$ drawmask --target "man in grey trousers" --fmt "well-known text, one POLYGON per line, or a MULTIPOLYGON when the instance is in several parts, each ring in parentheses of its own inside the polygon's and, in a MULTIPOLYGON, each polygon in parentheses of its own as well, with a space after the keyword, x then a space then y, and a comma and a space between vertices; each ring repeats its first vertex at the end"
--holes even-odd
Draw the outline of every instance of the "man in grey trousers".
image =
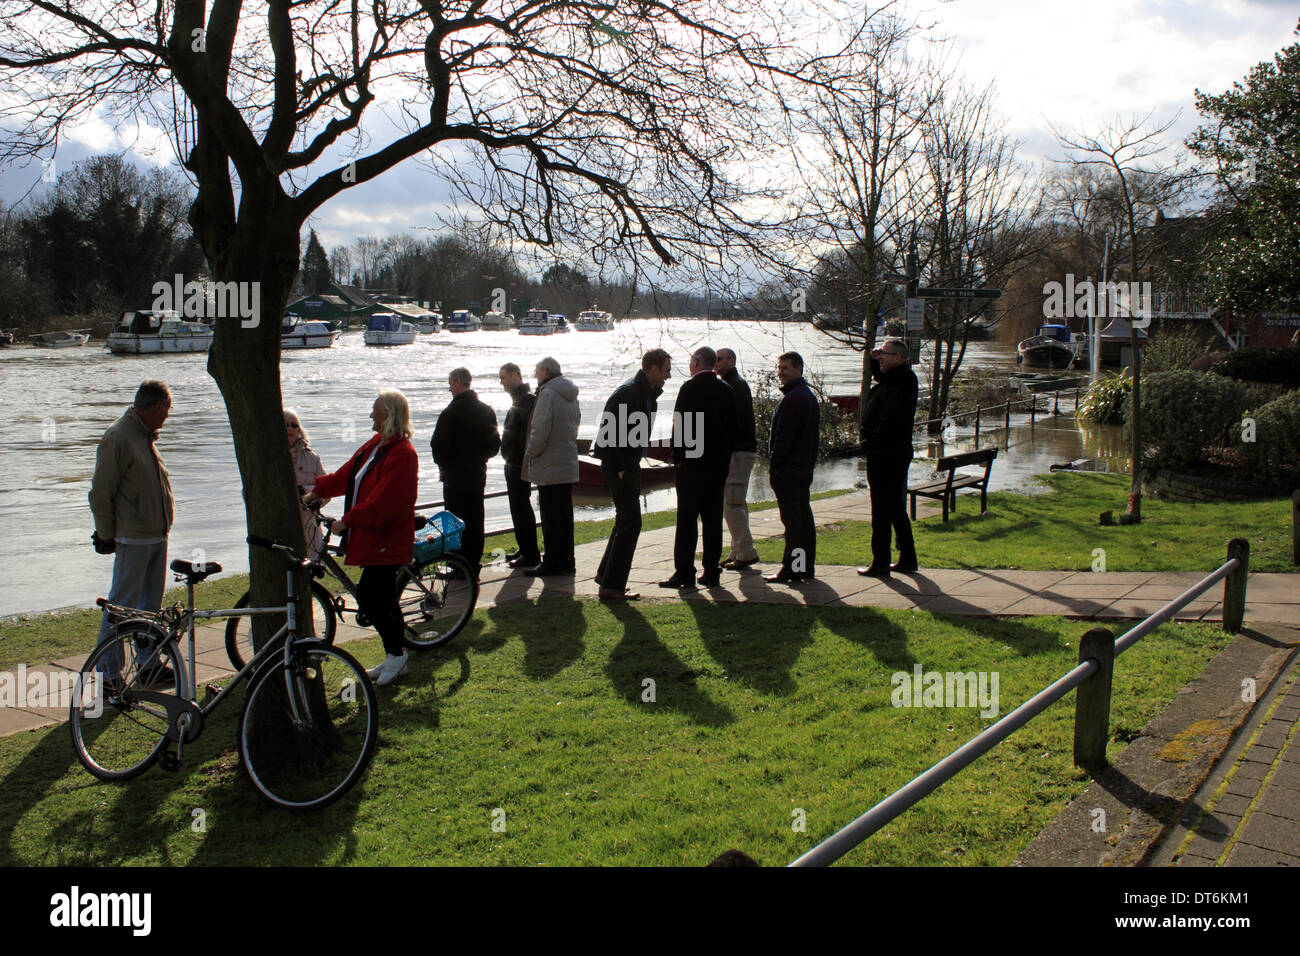
MULTIPOLYGON (((154 443, 171 407, 171 395, 165 383, 152 380, 141 383, 132 406, 104 434, 99 445, 89 501, 95 524, 94 543, 97 553, 116 555, 108 602, 113 604, 156 612, 160 607, 166 576, 167 539, 174 516, 174 500, 167 471, 154 443)), ((111 636, 112 628, 106 613, 99 634, 100 643, 111 636)))
POLYGON ((758 557, 749 526, 747 503, 747 490, 756 457, 756 434, 752 394, 747 382, 736 371, 736 353, 728 348, 718 348, 717 353, 716 373, 731 388, 735 401, 737 424, 735 442, 724 492, 724 515, 730 538, 730 551, 720 566, 727 569, 738 570, 757 564, 758 557))

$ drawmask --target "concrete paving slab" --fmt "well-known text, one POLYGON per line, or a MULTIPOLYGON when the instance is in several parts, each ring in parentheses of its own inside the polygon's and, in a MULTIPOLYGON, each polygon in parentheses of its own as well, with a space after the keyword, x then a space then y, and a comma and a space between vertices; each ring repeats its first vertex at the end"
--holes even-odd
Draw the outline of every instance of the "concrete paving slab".
POLYGON ((1091 618, 1106 607, 1105 602, 1084 598, 1055 598, 1044 595, 1024 598, 1002 609, 1001 614, 1026 616, 1047 615, 1055 615, 1080 618, 1091 618))
POLYGON ((58 723, 67 717, 66 709, 62 714, 46 716, 31 712, 25 709, 10 707, 0 707, 0 737, 44 727, 58 723))
POLYGON ((1240 842, 1271 850, 1276 850, 1294 857, 1300 857, 1300 829, 1294 817, 1282 817, 1269 813, 1262 812, 1257 808, 1249 817, 1239 837, 1240 842))
POLYGON ((1300 867, 1300 857, 1282 853, 1272 848, 1266 849, 1238 841, 1227 857, 1223 865, 1235 867, 1300 867))

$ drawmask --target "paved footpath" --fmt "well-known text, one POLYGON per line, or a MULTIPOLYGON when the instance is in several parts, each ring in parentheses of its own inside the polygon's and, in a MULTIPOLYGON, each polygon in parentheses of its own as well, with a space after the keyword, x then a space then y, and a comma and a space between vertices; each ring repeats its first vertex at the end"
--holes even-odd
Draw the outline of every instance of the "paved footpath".
MULTIPOLYGON (((795 586, 773 585, 762 580, 763 566, 723 573, 722 586, 678 593, 655 586, 672 573, 672 527, 642 533, 629 584, 646 601, 692 601, 894 608, 974 615, 1053 615, 1098 621, 1122 633, 1120 622, 1150 615, 1213 569, 1202 572, 1108 572, 930 569, 884 581, 858 576, 854 567, 817 565, 817 580, 795 586)), ((1300 683, 1293 672, 1285 693, 1277 696, 1266 720, 1222 783, 1222 792, 1206 808, 1210 815, 1194 827, 1176 858, 1180 865, 1208 865, 1218 862, 1300 864, 1300 745, 1293 745, 1300 711, 1300 683), (1215 844, 1215 826, 1226 832, 1215 844)), ((593 575, 605 548, 603 541, 576 548, 577 574, 572 578, 531 579, 501 566, 484 566, 479 608, 562 595, 597 596, 593 575)), ((1300 624, 1300 575, 1252 573, 1247 584, 1247 625, 1300 624)), ((222 625, 206 625, 197 629, 197 676, 200 685, 229 677, 222 625)), ((812 503, 820 527, 869 518, 869 495, 858 492, 812 503)), ((66 719, 65 710, 40 706, 39 699, 26 708, 0 708, 0 736, 50 725, 66 719)), ((1178 620, 1220 621, 1222 588, 1216 586, 1175 615, 1178 620)), ((780 536, 782 528, 775 508, 750 514, 754 539, 780 536)), ((79 670, 85 656, 80 655, 29 667, 49 672, 79 670)), ((336 639, 340 642, 373 638, 374 632, 341 622, 336 639)), ((1053 863, 1092 865, 1091 857, 1084 853, 1053 863)), ((938 513, 937 504, 918 508, 922 520, 938 513)), ((1276 689, 1278 668, 1269 672, 1268 683, 1276 689)))

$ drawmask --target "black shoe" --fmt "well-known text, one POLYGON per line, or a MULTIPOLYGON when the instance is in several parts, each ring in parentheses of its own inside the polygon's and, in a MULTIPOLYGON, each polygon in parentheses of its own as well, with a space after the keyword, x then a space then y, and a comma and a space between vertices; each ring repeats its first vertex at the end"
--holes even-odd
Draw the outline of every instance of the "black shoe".
POLYGON ((505 555, 505 560, 508 562, 514 561, 520 557, 521 553, 518 549, 513 551, 509 552, 505 555))
POLYGON ((674 574, 669 578, 658 583, 659 587, 667 589, 688 590, 692 590, 696 589, 696 585, 688 578, 683 579, 674 574))
POLYGON ((713 574, 703 574, 698 579, 698 584, 708 587, 721 587, 720 572, 713 574))
POLYGON ((803 576, 795 573, 785 568, 783 568, 775 574, 769 575, 763 575, 763 581, 770 583, 779 583, 786 584, 797 583, 803 579, 803 576))
POLYGON ((559 569, 546 567, 544 564, 538 564, 534 566, 518 568, 525 574, 536 577, 539 576, 571 576, 575 574, 575 569, 559 569))
POLYGON ((512 568, 524 568, 536 566, 540 563, 541 559, 540 555, 528 556, 519 556, 516 552, 515 556, 507 558, 507 565, 512 568))
POLYGON ((915 562, 907 563, 901 561, 890 566, 891 573, 914 574, 919 570, 919 565, 915 562))
POLYGON ((887 579, 891 577, 890 567, 878 567, 873 565, 865 568, 858 568, 857 572, 860 576, 887 579))
POLYGON ((756 558, 748 560, 740 560, 732 559, 722 562, 721 567, 725 569, 738 571, 752 566, 758 563, 760 559, 756 558))

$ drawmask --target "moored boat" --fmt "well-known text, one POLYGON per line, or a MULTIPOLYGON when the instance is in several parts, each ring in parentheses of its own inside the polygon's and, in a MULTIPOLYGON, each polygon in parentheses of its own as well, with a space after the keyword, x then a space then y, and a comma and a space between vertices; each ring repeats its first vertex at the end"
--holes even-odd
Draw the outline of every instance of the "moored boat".
POLYGON ((106 348, 115 354, 186 353, 207 352, 212 344, 214 333, 212 328, 202 323, 182 320, 175 311, 142 310, 123 312, 119 323, 106 341, 106 348))
POLYGON ((549 320, 553 324, 555 333, 566 333, 571 331, 571 327, 567 322, 566 317, 562 314, 549 314, 549 320))
POLYGON ((520 335, 547 335, 554 334, 556 327, 551 321, 551 315, 544 309, 534 309, 528 311, 520 324, 519 331, 520 335))
POLYGON ((367 327, 363 337, 365 346, 398 346, 411 344, 415 341, 417 333, 416 327, 412 323, 403 321, 397 314, 389 312, 372 313, 367 319, 367 327))
POLYGON ((449 332, 469 332, 479 330, 482 326, 481 319, 468 310, 455 310, 450 317, 445 320, 444 329, 449 332))
POLYGON ((6 347, 11 346, 14 342, 16 334, 16 329, 0 329, 0 347, 6 347))
POLYGON ((580 313, 574 323, 574 328, 578 331, 611 331, 614 327, 614 322, 612 314, 606 311, 592 309, 580 313))
POLYGON ((83 347, 90 337, 87 333, 72 331, 57 331, 53 332, 42 333, 32 337, 32 343, 38 347, 49 348, 83 347))
POLYGON ((514 318, 511 314, 495 311, 489 311, 482 317, 482 329, 486 331, 489 330, 497 331, 504 330, 511 330, 515 328, 515 323, 514 318))
POLYGON ((325 323, 317 320, 302 320, 295 316, 286 315, 282 327, 281 349, 307 349, 330 348, 341 333, 330 330, 325 323))
POLYGON ((1017 347, 1017 362, 1030 367, 1060 369, 1069 368, 1082 357, 1085 346, 1085 337, 1080 333, 1071 332, 1067 326, 1058 324, 1046 324, 1038 327, 1034 335, 1022 340, 1017 347))

